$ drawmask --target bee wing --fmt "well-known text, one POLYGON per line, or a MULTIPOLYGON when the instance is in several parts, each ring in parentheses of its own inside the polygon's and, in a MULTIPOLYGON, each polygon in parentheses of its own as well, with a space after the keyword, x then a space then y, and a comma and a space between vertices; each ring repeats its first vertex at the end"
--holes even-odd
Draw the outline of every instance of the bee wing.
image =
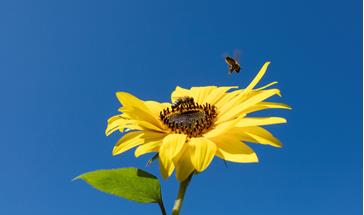
POLYGON ((239 50, 235 49, 234 52, 234 56, 236 61, 237 67, 235 69, 237 73, 239 73, 241 68, 240 65, 240 54, 241 52, 239 50))
POLYGON ((229 65, 228 72, 230 76, 233 72, 234 71, 232 67, 230 66, 229 65))
POLYGON ((234 51, 234 59, 237 61, 241 60, 240 59, 240 51, 236 49, 234 51))

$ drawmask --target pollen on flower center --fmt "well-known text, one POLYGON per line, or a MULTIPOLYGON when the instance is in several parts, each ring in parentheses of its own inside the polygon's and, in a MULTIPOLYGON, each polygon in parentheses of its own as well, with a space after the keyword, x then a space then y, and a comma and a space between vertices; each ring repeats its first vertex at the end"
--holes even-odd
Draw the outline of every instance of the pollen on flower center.
POLYGON ((164 110, 160 112, 160 118, 163 123, 174 133, 183 133, 191 137, 195 137, 200 136, 205 133, 213 126, 216 116, 216 107, 207 103, 202 105, 197 103, 190 97, 184 97, 179 99, 170 107, 165 108, 164 110))

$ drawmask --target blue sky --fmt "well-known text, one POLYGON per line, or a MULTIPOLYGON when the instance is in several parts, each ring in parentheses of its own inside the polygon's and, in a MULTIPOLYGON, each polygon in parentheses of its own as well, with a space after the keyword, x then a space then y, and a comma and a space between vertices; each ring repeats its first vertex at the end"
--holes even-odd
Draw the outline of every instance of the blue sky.
MULTIPOLYGON (((260 159, 260 164, 228 164, 227 169, 221 160, 216 159, 207 170, 193 179, 183 206, 182 214, 262 214, 297 215, 318 214, 323 215, 362 214, 362 5, 361 1, 314 0, 298 1, 281 0, 275 1, 86 1, 0 1, 0 47, 1 141, 0 214, 159 214, 158 205, 142 205, 98 192, 82 182, 71 182, 72 178, 84 172, 97 169, 134 166, 142 168, 150 156, 135 159, 132 151, 116 157, 111 156, 112 146, 121 135, 105 136, 106 119, 117 113, 118 103, 115 97, 116 91, 128 91, 145 100, 167 101, 175 86, 233 85, 246 86, 266 60, 273 61, 261 84, 277 81, 284 97, 273 100, 287 103, 294 107, 292 111, 277 110, 264 112, 265 115, 276 115, 288 118, 288 124, 268 127, 285 144, 282 149, 252 144, 260 159), (241 50, 241 74, 229 76, 222 55, 235 49, 241 50)), ((178 187, 174 177, 161 183, 166 206, 171 209, 178 187)), ((160 177, 157 166, 153 166, 146 170, 160 177)))

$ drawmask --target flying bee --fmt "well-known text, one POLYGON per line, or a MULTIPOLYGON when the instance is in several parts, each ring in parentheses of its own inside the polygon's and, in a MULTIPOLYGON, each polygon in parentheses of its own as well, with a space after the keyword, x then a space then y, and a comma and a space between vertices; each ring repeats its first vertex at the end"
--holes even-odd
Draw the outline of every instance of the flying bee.
POLYGON ((186 96, 184 97, 178 97, 172 105, 172 107, 171 105, 172 109, 174 109, 178 107, 179 106, 184 103, 188 103, 192 104, 194 103, 194 99, 191 97, 186 96))
POLYGON ((239 55, 240 54, 236 51, 235 50, 234 58, 230 57, 231 56, 226 56, 225 58, 225 62, 228 64, 229 74, 231 74, 235 71, 237 73, 241 72, 240 71, 240 65, 238 61, 239 55))

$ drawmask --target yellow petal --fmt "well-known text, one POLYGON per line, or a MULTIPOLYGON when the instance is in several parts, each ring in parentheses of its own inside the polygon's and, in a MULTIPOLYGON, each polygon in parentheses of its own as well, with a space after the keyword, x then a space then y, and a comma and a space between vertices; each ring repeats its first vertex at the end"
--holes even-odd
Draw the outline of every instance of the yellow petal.
POLYGON ((261 127, 255 126, 253 127, 248 127, 240 128, 244 130, 243 131, 241 139, 244 141, 252 142, 254 143, 267 144, 276 147, 282 147, 282 145, 278 139, 273 136, 270 132, 263 128, 261 127))
POLYGON ((185 144, 185 146, 182 150, 182 151, 178 157, 178 159, 174 159, 173 161, 176 167, 176 176, 179 181, 184 181, 194 170, 194 168, 191 162, 191 158, 190 147, 188 144, 185 144))
POLYGON ((287 122, 285 118, 277 117, 266 117, 262 118, 249 117, 245 118, 242 118, 236 125, 236 127, 245 127, 256 126, 269 125, 276 124, 285 123, 287 122))
POLYGON ((121 116, 122 114, 111 117, 111 118, 108 119, 108 124, 105 132, 106 136, 108 136, 115 131, 118 130, 122 131, 126 126, 128 122, 129 121, 121 116))
POLYGON ((266 85, 265 85, 262 87, 255 89, 253 90, 258 91, 263 90, 269 87, 278 83, 277 81, 273 82, 272 82, 266 85))
MULTIPOLYGON (((248 99, 248 98, 252 97, 261 93, 262 92, 256 91, 250 91, 246 89, 242 90, 240 90, 234 91, 225 96, 225 98, 220 102, 219 102, 218 106, 217 106, 220 112, 220 113, 224 113, 242 103, 248 99)), ((279 93, 280 92, 276 93, 279 94, 279 93)))
POLYGON ((211 139, 216 145, 217 146, 217 150, 216 155, 221 158, 228 161, 234 162, 245 163, 258 162, 258 160, 257 156, 253 150, 248 146, 240 141, 240 140, 239 136, 232 134, 227 133, 226 135, 222 135, 211 139))
POLYGON ((270 63, 271 62, 266 62, 262 67, 256 76, 253 80, 248 86, 249 87, 245 88, 245 91, 248 92, 254 88, 258 83, 264 75, 270 63))
POLYGON ((175 90, 172 93, 171 98, 172 102, 176 101, 177 99, 182 97, 191 96, 191 91, 187 89, 179 87, 178 85, 175 90))
POLYGON ((249 113, 262 110, 269 109, 287 109, 291 110, 292 109, 291 107, 287 105, 282 103, 266 102, 260 102, 248 108, 243 111, 245 113, 249 113))
MULTIPOLYGON (((142 129, 140 130, 150 130, 160 132, 165 132, 164 130, 159 127, 156 126, 156 125, 146 121, 136 120, 135 121, 135 125, 137 125, 141 127, 142 129)), ((129 125, 128 128, 130 127, 129 125)))
POLYGON ((108 124, 114 123, 113 122, 118 120, 121 119, 125 119, 122 115, 124 114, 118 114, 120 115, 116 115, 111 117, 107 120, 108 124))
POLYGON ((214 128, 209 131, 205 134, 203 136, 207 138, 210 138, 221 135, 225 133, 230 130, 230 129, 235 127, 235 126, 238 121, 238 119, 234 120, 232 120, 218 124, 216 124, 214 128))
POLYGON ((241 90, 236 90, 225 94, 219 101, 217 101, 215 105, 221 113, 221 110, 224 108, 228 109, 231 106, 235 105, 236 101, 237 103, 236 97, 237 97, 244 91, 240 89, 241 90))
MULTIPOLYGON (((263 92, 263 91, 272 90, 274 89, 268 89, 266 90, 254 90, 250 91, 247 95, 246 93, 246 97, 244 98, 245 100, 251 97, 253 97, 263 92)), ((281 93, 278 89, 277 95, 281 97, 282 97, 281 93)))
POLYGON ((172 163, 171 163, 167 166, 165 166, 165 163, 164 165, 160 159, 159 160, 159 165, 161 174, 164 179, 167 179, 173 172, 175 168, 174 164, 172 163))
POLYGON ((246 100, 247 95, 243 93, 240 93, 240 94, 231 99, 227 101, 219 108, 218 109, 221 115, 227 112, 233 108, 239 105, 245 100, 246 100))
POLYGON ((145 101, 145 104, 148 108, 153 114, 155 116, 159 116, 161 111, 166 108, 171 106, 171 104, 169 103, 161 103, 154 101, 145 101))
POLYGON ((210 141, 209 139, 203 138, 193 138, 189 141, 191 153, 191 158, 192 164, 197 171, 200 172, 204 171, 209 165, 213 159, 215 155, 217 148, 214 142, 210 141))
POLYGON ((205 101, 206 102, 212 105, 214 105, 224 96, 227 91, 234 88, 239 88, 236 86, 233 86, 229 87, 219 87, 211 91, 211 92, 207 97, 205 101))
POLYGON ((169 134, 169 135, 165 137, 159 151, 159 155, 162 171, 161 171, 164 178, 165 178, 171 175, 174 169, 174 166, 172 160, 176 157, 183 147, 185 143, 186 139, 186 135, 182 134, 169 134))
POLYGON ((118 140, 118 141, 114 147, 112 152, 113 156, 117 155, 126 151, 130 149, 143 143, 144 143, 144 139, 142 138, 143 134, 143 132, 139 132, 131 132, 126 134, 118 140))
POLYGON ((160 140, 152 141, 139 146, 135 151, 135 157, 138 157, 144 154, 150 153, 153 152, 158 152, 163 140, 162 137, 160 140))
MULTIPOLYGON (((128 122, 123 125, 123 126, 125 130, 123 131, 127 132, 133 130, 148 130, 147 128, 137 125, 137 122, 139 121, 135 120, 128 120, 128 122)), ((122 128, 121 125, 119 129, 123 129, 122 128)), ((151 130, 153 129, 148 129, 151 130)), ((158 131, 161 129, 157 130, 158 131)), ((152 125, 151 127, 153 127, 152 125)), ((121 131, 123 130, 119 130, 121 131)))
POLYGON ((127 109, 123 109, 123 112, 128 114, 133 120, 144 121, 155 126, 156 127, 162 128, 161 121, 156 117, 159 117, 159 115, 153 115, 145 106, 143 107, 139 106, 141 107, 132 107, 127 109))
POLYGON ((148 110, 145 105, 144 103, 145 102, 140 99, 129 93, 125 92, 117 92, 116 95, 119 101, 125 109, 127 109, 135 107, 139 107, 143 109, 145 109, 145 111, 149 111, 148 110))
POLYGON ((144 101, 143 101, 132 95, 128 93, 124 92, 118 92, 116 95, 120 102, 121 102, 123 106, 121 110, 123 112, 130 116, 132 118, 136 120, 146 121, 147 122, 161 128, 162 126, 160 120, 158 119, 159 115, 154 115, 152 111, 145 105, 144 101))
POLYGON ((246 109, 253 105, 266 99, 280 92, 279 91, 278 89, 271 89, 269 90, 260 91, 257 95, 250 97, 240 104, 239 104, 224 112, 218 115, 218 118, 216 122, 217 123, 223 122, 228 120, 231 119, 235 118, 246 109))
MULTIPOLYGON (((123 124, 119 125, 119 130, 125 129, 128 130, 142 130, 158 132, 163 133, 161 132, 166 132, 165 130, 161 128, 156 126, 156 125, 146 121, 140 120, 129 120, 129 119, 125 121, 124 120, 123 124)), ((114 128, 110 126, 110 130, 112 128, 114 128)), ((117 123, 116 121, 115 123, 117 123)))
POLYGON ((206 103, 206 100, 208 96, 213 90, 217 88, 216 86, 207 86, 205 87, 192 87, 191 90, 191 94, 194 99, 194 101, 198 103, 198 104, 202 104, 206 103))

